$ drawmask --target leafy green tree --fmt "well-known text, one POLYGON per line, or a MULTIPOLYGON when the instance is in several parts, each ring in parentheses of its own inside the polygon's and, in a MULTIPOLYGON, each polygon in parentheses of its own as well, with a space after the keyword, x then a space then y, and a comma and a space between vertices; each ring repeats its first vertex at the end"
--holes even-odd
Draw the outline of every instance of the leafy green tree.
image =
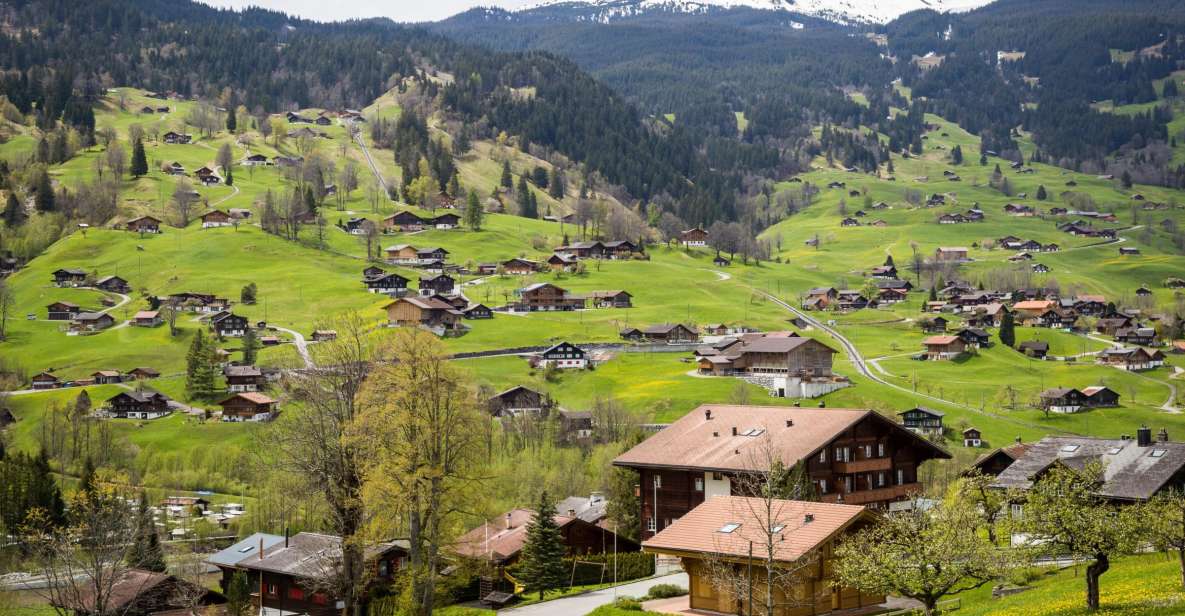
POLYGON ((125 560, 129 567, 138 568, 156 572, 167 572, 167 566, 164 551, 155 527, 155 523, 152 513, 149 509, 146 492, 140 491, 137 512, 137 527, 135 537, 129 549, 125 560))
POLYGON ((38 174, 35 186, 35 197, 34 201, 36 210, 40 212, 50 212, 56 210, 54 189, 51 181, 48 172, 43 170, 38 174))
POLYGON ((257 286, 254 282, 250 282, 242 288, 240 294, 240 300, 242 304, 252 305, 256 303, 257 295, 257 286))
POLYGON ((1015 327, 1013 314, 1009 311, 1005 311, 1002 317, 998 336, 1002 344, 1010 348, 1015 345, 1015 327))
POLYGON ((142 139, 136 139, 133 144, 133 150, 131 158, 130 172, 133 177, 138 178, 148 174, 148 166, 144 147, 142 139))
POLYGON ((1148 502, 1142 505, 1143 513, 1139 516, 1146 525, 1147 539, 1160 551, 1175 552, 1179 563, 1182 586, 1185 587, 1185 493, 1178 489, 1171 489, 1156 495, 1148 502))
POLYGON ((10 190, 6 201, 6 205, 2 216, 6 227, 10 229, 18 227, 24 223, 27 218, 27 215, 23 206, 14 191, 10 190))
POLYGON ((1132 551, 1138 546, 1138 529, 1148 522, 1140 519, 1138 507, 1120 508, 1106 501, 1095 492, 1102 478, 1103 467, 1092 461, 1080 469, 1073 469, 1063 465, 1055 465, 1026 492, 1023 515, 1017 522, 1015 530, 1027 534, 1031 543, 1047 555, 1093 561, 1085 568, 1086 608, 1092 611, 1099 609, 1099 588, 1101 576, 1109 570, 1111 557, 1132 551))
POLYGON ((997 579, 1009 569, 1009 553, 998 549, 981 533, 981 520, 971 502, 952 494, 938 506, 922 508, 917 500, 914 507, 879 519, 872 525, 844 539, 836 549, 835 574, 840 583, 866 592, 898 595, 921 601, 925 615, 934 614, 938 602, 945 596, 980 587, 997 579))
POLYGON ((536 166, 532 172, 532 180, 535 185, 541 188, 547 188, 549 185, 549 175, 546 169, 541 166, 536 166))
POLYGON ((253 365, 256 360, 260 344, 254 328, 248 328, 242 339, 242 351, 243 361, 247 364, 253 365))
POLYGON ((481 230, 484 217, 484 210, 475 191, 470 190, 468 194, 465 212, 464 213, 464 223, 470 230, 477 231, 481 230))
POLYGON ((565 578, 565 569, 563 559, 565 552, 562 534, 555 520, 556 511, 546 492, 542 492, 533 517, 527 527, 527 537, 520 556, 520 575, 528 592, 537 592, 540 599, 544 598, 546 592, 561 587, 565 578))

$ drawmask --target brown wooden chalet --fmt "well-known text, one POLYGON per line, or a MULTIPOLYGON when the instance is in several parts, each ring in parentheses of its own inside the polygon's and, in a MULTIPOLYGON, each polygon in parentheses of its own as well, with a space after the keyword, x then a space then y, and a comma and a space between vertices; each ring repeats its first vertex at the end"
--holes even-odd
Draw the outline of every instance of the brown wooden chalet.
POLYGON ((427 223, 423 218, 409 211, 399 211, 383 219, 383 229, 387 231, 418 231, 424 229, 427 223))
POLYGON ((137 419, 148 420, 162 417, 170 413, 168 397, 158 392, 146 390, 142 391, 123 391, 105 401, 107 413, 116 418, 137 419))
MULTIPOLYGON (((315 581, 335 578, 342 561, 341 539, 337 536, 303 532, 289 537, 257 533, 208 558, 207 562, 219 568, 222 573, 221 583, 225 589, 236 572, 244 572, 254 593, 255 607, 265 614, 300 614, 308 616, 340 616, 342 610, 338 605, 341 599, 315 581)), ((404 539, 366 546, 363 553, 368 583, 377 587, 390 585, 400 570, 406 567, 410 546, 404 539)), ((370 592, 363 592, 363 602, 367 602, 370 592)))
POLYGON ((773 460, 766 459, 770 453, 788 468, 802 462, 822 502, 841 503, 881 508, 921 491, 917 469, 926 460, 951 457, 946 451, 872 410, 715 405, 703 405, 615 459, 613 464, 639 471, 641 538, 650 538, 712 496, 739 495, 738 475, 767 472, 773 460))
POLYGON ((381 271, 372 275, 364 275, 362 282, 367 288, 368 292, 398 295, 406 292, 409 279, 396 273, 390 272, 383 272, 381 271))
POLYGON ((997 476, 1023 454, 1029 445, 1022 443, 1018 436, 1016 442, 1011 445, 995 449, 978 457, 975 461, 964 473, 965 475, 980 474, 988 476, 997 476))
POLYGON ((632 307, 632 294, 623 290, 597 290, 571 296, 574 298, 583 298, 587 301, 587 306, 594 308, 628 308, 632 307))
POLYGON ((140 327, 155 327, 161 325, 163 322, 159 312, 155 310, 144 310, 136 312, 131 321, 132 325, 140 327))
POLYGON ((234 422, 255 421, 266 421, 272 419, 277 412, 278 402, 265 394, 255 391, 245 391, 234 394, 218 403, 222 408, 222 421, 234 422))
POLYGON ((55 607, 78 616, 101 616, 107 614, 118 614, 122 616, 146 616, 170 612, 204 614, 214 606, 225 604, 227 600, 222 594, 168 574, 132 568, 120 572, 118 578, 108 586, 103 584, 103 597, 101 601, 96 599, 94 584, 80 584, 80 593, 54 593, 61 596, 61 604, 56 600, 52 602, 55 607))
POLYGON ((385 248, 386 262, 389 264, 397 264, 414 265, 419 263, 418 254, 418 250, 413 246, 405 244, 400 244, 385 248))
POLYGON ((424 327, 442 335, 459 332, 465 328, 461 321, 463 313, 450 304, 434 297, 407 297, 398 299, 384 306, 388 316, 388 321, 391 326, 410 327, 424 327))
POLYGON ((624 329, 620 334, 623 339, 638 341, 648 341, 672 343, 685 343, 694 342, 699 339, 699 333, 692 327, 680 323, 670 324, 651 325, 641 329, 635 328, 624 329))
POLYGON ((126 293, 130 292, 131 288, 128 281, 119 276, 113 275, 109 275, 98 279, 95 283, 95 287, 104 291, 116 293, 126 293))
POLYGON ((491 415, 495 417, 512 416, 523 414, 543 415, 555 405, 548 394, 533 390, 524 386, 518 385, 496 394, 486 401, 486 406, 491 415))
POLYGON ((550 283, 535 283, 516 291, 517 297, 511 306, 514 311, 568 311, 586 307, 586 301, 583 297, 571 295, 567 290, 550 283))
POLYGON ((831 378, 834 349, 812 338, 793 335, 789 332, 775 332, 767 334, 746 335, 722 349, 703 349, 697 353, 699 372, 705 374, 723 375, 739 373, 744 374, 789 375, 816 378, 831 378))
POLYGON ((604 249, 604 257, 612 259, 629 259, 635 254, 639 254, 645 251, 643 247, 628 240, 615 240, 601 243, 604 249))
POLYGON ((73 320, 79 313, 83 312, 79 306, 70 302, 61 301, 57 301, 47 306, 47 320, 73 320))
POLYGON ((1029 357, 1036 359, 1045 359, 1049 351, 1049 346, 1048 342, 1036 340, 1028 340, 1020 343, 1017 348, 1022 353, 1029 357))
POLYGON ((419 291, 421 295, 449 295, 453 294, 456 283, 455 279, 451 276, 443 273, 427 277, 420 277, 418 283, 419 291))
POLYGON ((200 218, 203 228, 225 227, 233 225, 233 217, 227 212, 216 209, 203 214, 200 218))
POLYGON ((58 287, 76 287, 84 285, 88 276, 85 270, 74 268, 63 268, 54 271, 52 274, 53 278, 53 284, 58 287))
POLYGON ((570 254, 557 252, 553 254, 548 258, 547 263, 549 267, 552 271, 574 271, 578 266, 578 258, 570 254))
POLYGON ((110 314, 94 312, 81 312, 76 314, 70 325, 70 330, 77 332, 94 332, 103 330, 111 327, 115 325, 115 319, 110 314))
POLYGON ((606 250, 604 244, 599 241, 582 241, 563 246, 557 247, 555 251, 561 253, 567 253, 579 259, 598 259, 606 257, 606 250))
POLYGON ((1081 391, 1075 388, 1065 388, 1059 387, 1046 390, 1040 393, 1041 407, 1049 412, 1060 413, 1075 413, 1086 405, 1086 395, 1081 391))
POLYGON ((1165 356, 1160 350, 1137 347, 1130 348, 1109 348, 1104 350, 1099 354, 1097 362, 1101 364, 1115 367, 1130 371, 1141 371, 1154 369, 1163 366, 1165 361, 1165 356))
POLYGON ((920 406, 898 413, 901 418, 902 426, 916 433, 928 435, 942 435, 944 430, 943 425, 944 412, 920 406))
POLYGON ((126 223, 125 228, 127 231, 143 233, 160 233, 160 226, 162 221, 151 216, 141 216, 131 219, 126 223))
MULTIPOLYGON (((527 525, 537 515, 534 510, 518 508, 514 509, 467 532, 454 543, 452 550, 459 555, 492 563, 499 566, 508 566, 517 562, 527 538, 527 525)), ((556 513, 553 520, 559 528, 566 555, 573 556, 600 554, 613 550, 615 545, 618 552, 635 552, 640 550, 639 544, 621 535, 616 535, 608 529, 574 515, 556 513)))
POLYGON ((484 304, 478 303, 471 303, 461 309, 464 319, 488 319, 493 318, 493 310, 484 304))
POLYGON ((95 384, 99 385, 108 384, 118 384, 123 382, 124 378, 122 374, 117 370, 100 370, 90 374, 95 384))
POLYGON ((221 311, 211 316, 209 321, 211 329, 218 335, 222 337, 241 337, 245 335, 250 324, 247 318, 227 311, 221 311))
POLYGON ((537 262, 520 258, 511 258, 499 264, 504 273, 512 275, 528 275, 533 273, 538 270, 540 266, 537 262))
POLYGON ((42 372, 31 377, 31 389, 39 390, 50 389, 54 389, 59 387, 61 383, 59 378, 51 373, 47 372, 42 372))
POLYGON ((949 360, 954 359, 966 352, 967 346, 965 341, 957 335, 935 335, 925 339, 921 342, 925 348, 924 354, 926 359, 933 360, 949 360))
POLYGON ((227 384, 227 391, 232 393, 245 392, 255 392, 261 390, 265 383, 265 379, 261 370, 254 366, 228 366, 223 369, 223 374, 227 384))
POLYGON ((707 231, 699 227, 680 232, 679 242, 685 246, 706 246, 709 235, 707 231))

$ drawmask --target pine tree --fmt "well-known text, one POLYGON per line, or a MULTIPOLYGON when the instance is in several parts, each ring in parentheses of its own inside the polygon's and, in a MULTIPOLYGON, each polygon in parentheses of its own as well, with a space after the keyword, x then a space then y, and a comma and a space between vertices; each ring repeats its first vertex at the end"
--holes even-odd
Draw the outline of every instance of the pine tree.
POLYGON ((1014 320, 1011 311, 1005 311, 1001 321, 1000 328, 998 334, 1001 343, 1008 347, 1014 347, 1015 341, 1014 320))
POLYGON ((500 185, 505 188, 509 189, 513 187, 513 179, 509 162, 504 160, 500 182, 500 185))
POLYGON ((54 190, 48 172, 42 171, 38 176, 36 184, 35 207, 39 212, 50 212, 56 210, 54 190))
POLYGON ((85 459, 83 468, 80 475, 79 490, 79 494, 84 498, 91 498, 95 496, 97 492, 97 483, 96 470, 91 458, 89 456, 85 459))
POLYGON ((187 395, 191 398, 199 397, 201 391, 203 375, 202 376, 206 342, 203 331, 198 329, 187 353, 186 388, 187 395))
POLYGON ((559 200, 563 198, 565 194, 564 179, 563 174, 556 167, 552 167, 548 187, 548 194, 554 199, 559 200))
POLYGON ((10 190, 7 199, 5 208, 2 216, 6 227, 10 229, 18 227, 24 223, 27 217, 24 207, 16 196, 15 191, 10 190))
POLYGON ((981 166, 985 166, 988 164, 988 160, 987 156, 985 152, 981 152, 979 163, 981 166))
POLYGON ((227 586, 225 595, 227 599, 226 608, 226 612, 227 616, 247 616, 251 605, 251 586, 244 571, 237 571, 232 576, 227 586))
POLYGON ((1133 182, 1132 178, 1129 172, 1126 169, 1121 176, 1121 181, 1123 188, 1128 189, 1132 188, 1133 182))
POLYGON ((237 120, 235 110, 233 105, 228 105, 226 121, 226 128, 228 132, 234 133, 237 128, 237 120))
POLYGON ((248 328, 242 339, 242 352, 244 364, 254 365, 260 344, 253 328, 248 328))
POLYGON ((1179 96, 1179 89, 1176 80, 1171 75, 1170 78, 1165 80, 1162 93, 1163 98, 1174 98, 1179 96))
POLYGON ((469 190, 464 217, 465 224, 471 231, 480 231, 483 222, 484 212, 477 195, 475 191, 469 190))
POLYGON ((33 461, 29 487, 29 502, 34 506, 45 512, 50 523, 55 525, 63 523, 65 517, 65 506, 60 489, 53 475, 47 452, 43 448, 33 461))
POLYGON ((529 191, 529 207, 528 211, 526 215, 529 218, 535 219, 539 217, 538 208, 537 195, 533 192, 529 191))
POLYGON ((317 210, 317 201, 311 185, 306 187, 304 195, 304 202, 306 210, 309 214, 315 214, 317 210))
POLYGON ((951 160, 954 165, 961 165, 963 162, 963 154, 960 146, 956 145, 951 151, 951 160))
POLYGON ((937 299, 937 292, 936 288, 932 286, 929 291, 929 301, 933 302, 938 300, 937 299))
POLYGON ((146 492, 141 491, 137 511, 137 527, 136 534, 125 558, 127 566, 155 572, 167 572, 167 565, 164 552, 157 533, 152 513, 149 509, 146 492))
POLYGON ((1047 199, 1048 195, 1046 189, 1043 185, 1039 185, 1036 195, 1037 200, 1043 201, 1047 199))
POLYGON ((130 173, 135 179, 148 174, 148 165, 142 139, 136 139, 133 145, 133 149, 130 167, 130 173))
POLYGON ((526 587, 526 592, 539 592, 539 598, 543 599, 546 592, 560 587, 564 583, 565 571, 563 560, 565 552, 562 534, 555 521, 556 512, 554 506, 549 500, 547 493, 542 492, 534 515, 527 526, 527 538, 520 554, 520 576, 526 587))
POLYGON ((224 181, 225 185, 229 186, 233 186, 234 181, 232 168, 227 167, 225 171, 225 177, 224 181))

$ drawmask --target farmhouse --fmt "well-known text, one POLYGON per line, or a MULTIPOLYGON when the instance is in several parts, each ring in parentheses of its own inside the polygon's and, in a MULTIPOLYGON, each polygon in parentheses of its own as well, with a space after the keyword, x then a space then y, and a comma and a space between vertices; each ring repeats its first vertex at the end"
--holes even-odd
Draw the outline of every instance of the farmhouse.
POLYGON ((58 287, 78 287, 84 285, 88 274, 83 270, 75 268, 59 269, 52 273, 54 285, 58 287))
POLYGON ((440 335, 458 334, 465 330, 466 326, 460 322, 464 315, 452 305, 435 297, 402 297, 384 306, 388 316, 389 326, 410 327, 422 327, 440 335))
POLYGON ((468 305, 461 310, 465 319, 488 319, 493 318, 493 312, 489 307, 479 303, 474 303, 468 305))
POLYGON ((263 387, 265 380, 262 371, 254 366, 246 365, 244 366, 228 366, 223 369, 223 374, 226 380, 227 386, 227 391, 232 393, 245 392, 253 392, 258 391, 263 387))
POLYGON ((121 277, 113 275, 109 275, 98 279, 95 283, 95 287, 104 291, 116 293, 128 293, 131 289, 129 283, 121 277))
POLYGON ((520 258, 511 258, 499 264, 504 273, 512 275, 528 275, 538 270, 540 265, 537 262, 520 258))
POLYGON ((125 225, 125 229, 132 232, 147 233, 160 233, 160 226, 162 221, 151 216, 141 216, 130 220, 125 225))
POLYGON ((192 136, 187 134, 183 134, 172 131, 168 131, 163 135, 163 139, 166 144, 189 144, 192 140, 192 136))
POLYGON ((562 342, 547 349, 532 357, 532 361, 535 366, 542 367, 553 366, 560 369, 586 369, 590 363, 584 350, 568 342, 562 342))
POLYGON ((1151 346, 1155 345, 1157 341, 1156 330, 1151 327, 1128 327, 1116 330, 1114 336, 1116 341, 1131 345, 1151 346))
POLYGON ((208 294, 189 292, 182 292, 169 295, 164 302, 178 309, 190 312, 207 313, 216 313, 228 310, 231 301, 223 298, 218 298, 212 294, 208 294))
POLYGON ((1086 406, 1094 408, 1105 408, 1118 407, 1120 398, 1118 393, 1105 386, 1091 386, 1081 389, 1086 398, 1086 406))
POLYGON ((1086 405, 1086 395, 1076 388, 1059 388, 1047 389, 1040 394, 1042 408, 1052 413, 1075 413, 1086 405))
POLYGON ((1162 429, 1154 441, 1151 429, 1141 426, 1136 432, 1136 438, 1107 439, 1075 436, 1048 436, 1029 446, 1019 458, 999 475, 993 485, 998 488, 1026 490, 1056 463, 1080 468, 1087 462, 1101 463, 1105 469, 1097 489, 1097 494, 1106 499, 1120 503, 1145 501, 1158 493, 1185 488, 1185 443, 1170 442, 1166 431, 1162 429))
POLYGON ((693 328, 680 323, 672 324, 651 325, 643 329, 626 329, 621 332, 621 337, 628 340, 642 340, 671 343, 685 343, 698 341, 699 333, 693 328))
POLYGON ((968 475, 978 473, 987 476, 997 476, 1017 459, 1022 456, 1030 445, 1024 444, 1018 436, 1016 442, 1011 445, 993 450, 980 456, 963 474, 968 475))
POLYGON ((942 435, 944 430, 943 425, 944 412, 921 406, 897 413, 904 427, 918 434, 931 435, 942 435))
POLYGON ((935 260, 941 262, 962 262, 969 261, 968 253, 968 249, 964 247, 938 247, 935 252, 935 260))
POLYGON ((77 616, 92 616, 97 613, 118 614, 122 616, 148 616, 152 614, 181 613, 220 613, 220 606, 227 601, 223 595, 199 585, 165 573, 159 573, 131 567, 120 572, 117 579, 103 583, 102 610, 96 610, 97 601, 94 586, 81 585, 78 593, 55 593, 60 599, 61 604, 54 600, 54 607, 77 616))
POLYGON ((221 311, 211 316, 209 321, 210 327, 218 336, 225 337, 240 337, 244 335, 249 327, 249 322, 247 318, 232 313, 228 311, 221 311))
POLYGON ((839 291, 832 287, 825 288, 812 288, 807 292, 807 296, 803 303, 803 308, 808 309, 821 310, 825 309, 837 300, 839 291))
POLYGON ((614 465, 638 470, 640 477, 640 536, 647 539, 666 528, 701 503, 715 496, 743 495, 734 480, 746 474, 767 472, 769 466, 768 453, 790 468, 802 462, 822 502, 884 507, 921 490, 917 468, 926 460, 951 457, 946 451, 872 410, 716 405, 700 406, 612 461, 614 465))
POLYGON ((1018 346, 1018 350, 1027 356, 1036 359, 1045 359, 1049 350, 1049 346, 1048 342, 1036 340, 1028 340, 1021 342, 1018 346))
POLYGON ((229 213, 217 209, 204 213, 200 218, 203 228, 211 228, 232 226, 234 220, 229 213))
POLYGON ((60 385, 60 381, 58 377, 48 372, 42 372, 31 377, 31 389, 37 390, 52 389, 58 388, 60 385))
POLYGON ((241 164, 245 166, 261 166, 269 164, 267 156, 258 153, 249 155, 243 158, 241 164))
POLYGON ((455 279, 446 274, 439 274, 427 277, 420 277, 418 283, 418 287, 420 295, 450 295, 454 293, 455 285, 455 279))
POLYGON ((110 416, 118 418, 148 420, 160 418, 170 413, 168 397, 158 392, 144 390, 146 391, 125 391, 117 394, 106 401, 106 411, 110 416))
POLYGON ((985 348, 991 346, 991 338, 989 332, 977 327, 969 327, 961 329, 956 333, 966 344, 970 348, 985 348))
MULTIPOLYGON (((452 547, 453 551, 463 556, 488 561, 499 566, 508 566, 517 562, 527 539, 528 524, 537 513, 531 509, 514 509, 471 530, 460 537, 452 547)), ((640 548, 637 543, 596 524, 565 512, 555 514, 554 521, 559 529, 566 556, 601 554, 613 550, 616 544, 616 552, 637 552, 640 548)))
POLYGON ((554 252, 568 253, 579 259, 598 258, 604 258, 606 254, 605 245, 599 241, 583 241, 574 243, 569 245, 557 247, 554 252))
POLYGON ((931 360, 949 360, 954 359, 966 352, 966 344, 960 336, 948 335, 936 335, 924 339, 922 343, 925 348, 925 358, 931 360))
MULTIPOLYGON (((772 557, 778 566, 802 567, 791 583, 774 585, 773 601, 796 608, 776 608, 778 614, 793 615, 825 614, 837 610, 857 610, 880 604, 886 599, 882 594, 867 594, 848 587, 836 587, 833 569, 829 561, 835 545, 845 536, 874 522, 877 517, 863 506, 783 500, 773 500, 773 517, 763 513, 766 501, 738 496, 721 496, 703 502, 642 543, 644 552, 678 558, 688 575, 689 605, 693 613, 739 613, 738 609, 745 601, 744 588, 764 589, 766 585, 766 568, 749 566, 750 545, 764 546, 770 535, 764 526, 772 524, 785 530, 776 535, 772 557), (726 567, 746 583, 734 591, 721 588, 719 581, 720 567, 726 567)), ((770 555, 760 547, 761 559, 770 555)))
POLYGON ((555 405, 547 394, 536 391, 518 384, 487 399, 486 404, 487 409, 493 417, 514 416, 524 414, 543 415, 555 405))
POLYGON ((394 295, 401 295, 406 291, 409 281, 407 278, 395 273, 380 272, 369 276, 364 276, 362 281, 366 286, 369 293, 382 293, 394 295))
POLYGON ((441 229, 445 230, 454 229, 460 226, 461 217, 456 214, 450 213, 445 213, 434 217, 431 221, 431 225, 437 229, 441 229))
POLYGON ((980 447, 982 442, 981 436, 981 432, 977 429, 973 427, 968 427, 962 431, 963 443, 964 447, 980 447))
POLYGON ((383 219, 383 229, 388 232, 393 231, 400 231, 404 232, 413 231, 419 231, 425 228, 427 222, 419 216, 409 211, 399 211, 383 219))
POLYGON ((814 339, 785 332, 776 333, 748 335, 726 346, 697 350, 697 366, 700 374, 723 376, 736 375, 766 387, 772 395, 783 397, 816 397, 846 387, 848 381, 832 373, 834 349, 814 339))
POLYGON ((418 250, 413 246, 405 244, 401 244, 388 247, 384 249, 386 256, 386 262, 389 264, 398 264, 413 265, 419 263, 418 250))
POLYGON ((517 299, 510 306, 512 310, 521 312, 550 311, 567 311, 585 308, 586 300, 580 296, 570 295, 568 291, 550 283, 535 283, 516 291, 517 299))
POLYGON ((586 301, 588 306, 594 308, 627 308, 632 307, 632 296, 629 292, 622 290, 601 290, 597 291, 590 291, 585 293, 571 296, 578 299, 582 298, 586 301))
POLYGON ((61 301, 57 301, 47 306, 47 320, 73 320, 82 310, 79 306, 70 302, 61 301))
POLYGON ((695 247, 706 246, 708 238, 708 232, 699 227, 687 230, 680 233, 679 242, 684 246, 695 247))
POLYGON ((123 376, 118 370, 102 370, 91 373, 91 377, 95 385, 112 384, 120 384, 123 380, 123 376))
POLYGON ((1159 350, 1151 350, 1140 347, 1132 347, 1128 348, 1107 348, 1099 354, 1097 363, 1111 366, 1130 371, 1140 371, 1151 370, 1163 366, 1165 361, 1165 355, 1159 350))
POLYGON ((222 421, 233 422, 258 421, 267 421, 273 418, 277 412, 278 402, 267 395, 254 391, 238 392, 218 403, 222 408, 222 421))
POLYGON ((91 332, 100 331, 111 327, 115 325, 115 319, 107 313, 87 312, 80 312, 74 316, 69 329, 75 332, 91 332))
POLYGON ((578 265, 578 259, 570 254, 557 252, 553 254, 548 258, 547 263, 549 267, 552 271, 574 271, 578 265))

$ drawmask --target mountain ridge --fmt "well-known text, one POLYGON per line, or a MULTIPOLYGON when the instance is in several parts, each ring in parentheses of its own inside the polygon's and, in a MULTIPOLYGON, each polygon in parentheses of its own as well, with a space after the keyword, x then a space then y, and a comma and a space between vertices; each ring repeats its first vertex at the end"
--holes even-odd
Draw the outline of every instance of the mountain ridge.
MULTIPOLYGON (((545 0, 525 8, 505 11, 508 16, 535 15, 543 12, 552 13, 558 9, 570 13, 575 21, 594 21, 603 23, 655 13, 686 14, 704 14, 741 9, 781 12, 818 18, 845 25, 870 24, 885 24, 902 15, 913 11, 930 9, 939 12, 960 12, 972 10, 990 4, 993 0, 578 0, 545 0)), ((802 22, 792 22, 794 28, 803 28, 802 22)))

